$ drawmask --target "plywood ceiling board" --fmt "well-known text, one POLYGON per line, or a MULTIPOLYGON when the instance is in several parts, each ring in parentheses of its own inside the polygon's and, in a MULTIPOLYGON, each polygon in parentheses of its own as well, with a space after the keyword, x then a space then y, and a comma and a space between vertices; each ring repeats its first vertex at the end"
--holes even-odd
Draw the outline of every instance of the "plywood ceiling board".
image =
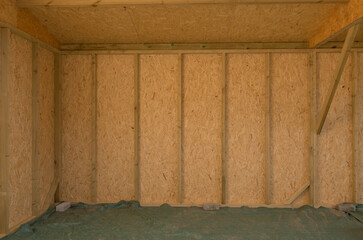
POLYGON ((284 4, 274 5, 269 4, 265 5, 218 5, 164 6, 134 6, 119 8, 104 7, 100 8, 55 8, 37 7, 30 10, 62 43, 164 43, 229 42, 297 42, 306 41, 318 31, 325 19, 329 17, 340 4, 325 4, 321 5, 305 4, 284 4))
POLYGON ((31 9, 32 13, 39 19, 42 24, 48 28, 50 32, 54 35, 63 43, 72 43, 70 42, 85 43, 124 42, 138 42, 137 35, 130 16, 129 12, 123 8, 47 8, 41 7, 37 8, 31 9))

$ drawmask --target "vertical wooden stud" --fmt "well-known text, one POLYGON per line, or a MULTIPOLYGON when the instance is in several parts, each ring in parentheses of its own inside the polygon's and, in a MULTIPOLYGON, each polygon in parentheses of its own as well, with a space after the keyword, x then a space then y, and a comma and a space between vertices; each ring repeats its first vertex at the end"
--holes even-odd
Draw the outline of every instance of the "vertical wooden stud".
POLYGON ((183 100, 184 92, 183 71, 183 54, 180 53, 178 56, 179 72, 178 70, 179 78, 179 101, 178 116, 179 138, 178 147, 179 145, 179 152, 178 173, 178 202, 183 204, 184 200, 184 154, 183 143, 184 135, 183 137, 184 129, 184 122, 183 120, 184 116, 184 111, 183 100))
POLYGON ((315 199, 315 178, 316 174, 315 170, 316 166, 316 139, 317 135, 315 130, 316 128, 316 109, 317 111, 316 104, 316 73, 317 69, 316 60, 317 62, 316 51, 310 53, 309 59, 310 75, 310 150, 309 157, 310 179, 310 188, 309 186, 310 194, 310 204, 314 207, 316 206, 315 199))
POLYGON ((93 149, 92 158, 92 194, 91 196, 93 204, 97 202, 97 149, 97 56, 96 54, 92 54, 92 69, 93 91, 93 119, 92 140, 92 144, 93 142, 92 151, 93 149))
POLYGON ((39 216, 39 207, 40 209, 39 203, 40 199, 39 184, 39 128, 39 48, 38 43, 33 43, 32 46, 32 216, 39 216))
POLYGON ((265 149, 266 153, 265 160, 265 187, 266 203, 267 205, 271 204, 271 193, 270 189, 271 183, 270 185, 271 179, 271 173, 270 164, 271 160, 270 137, 271 131, 270 127, 271 109, 271 100, 270 67, 271 57, 270 53, 266 53, 265 56, 265 102, 266 106, 265 115, 265 122, 266 134, 265 149))
POLYGON ((357 112, 358 102, 357 93, 358 95, 358 67, 359 69, 358 60, 358 56, 357 51, 353 51, 353 86, 352 103, 353 103, 352 107, 352 111, 353 117, 352 116, 353 124, 353 142, 352 140, 353 146, 352 145, 353 153, 353 163, 352 167, 353 167, 352 171, 353 175, 353 202, 358 202, 359 200, 359 148, 358 150, 359 145, 358 140, 359 142, 359 121, 357 112))
POLYGON ((134 87, 134 95, 135 99, 134 102, 135 106, 134 117, 135 124, 134 145, 134 178, 135 196, 135 200, 140 201, 141 197, 140 190, 140 172, 139 151, 139 136, 140 128, 139 124, 140 122, 139 117, 140 113, 139 94, 139 54, 135 54, 135 66, 134 87))
POLYGON ((0 64, 1 68, 0 69, 1 73, 0 78, 0 195, 0 235, 9 233, 9 91, 9 46, 10 30, 6 28, 1 28, 1 38, 0 48, 1 54, 0 59, 1 63, 0 64))
POLYGON ((227 69, 226 71, 227 66, 226 53, 223 53, 222 56, 222 122, 221 120, 222 126, 222 204, 226 204, 228 200, 227 195, 228 191, 227 190, 227 157, 226 153, 227 143, 226 130, 227 132, 226 126, 227 116, 226 111, 227 105, 226 107, 227 92, 226 94, 227 86, 227 80, 226 82, 227 74, 227 69))
POLYGON ((55 174, 54 175, 55 182, 57 183, 57 189, 55 194, 54 199, 57 202, 61 201, 60 196, 59 180, 61 179, 61 172, 62 150, 62 116, 61 111, 62 107, 61 100, 61 76, 62 72, 61 61, 61 55, 56 53, 54 55, 54 155, 55 153, 54 160, 55 158, 54 170, 55 174))

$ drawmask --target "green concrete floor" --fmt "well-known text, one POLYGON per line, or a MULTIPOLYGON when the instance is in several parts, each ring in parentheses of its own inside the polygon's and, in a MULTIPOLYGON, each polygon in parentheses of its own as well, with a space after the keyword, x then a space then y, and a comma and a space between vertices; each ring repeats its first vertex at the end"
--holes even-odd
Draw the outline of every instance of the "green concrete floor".
POLYGON ((198 207, 186 208, 175 208, 165 205, 158 207, 139 207, 138 202, 127 202, 123 201, 117 204, 102 204, 94 205, 78 204, 73 206, 65 212, 55 212, 54 207, 50 208, 47 213, 35 220, 22 226, 19 231, 5 238, 7 240, 21 240, 25 239, 48 240, 66 239, 73 240, 83 239, 91 240, 130 239, 206 239, 210 240, 215 239, 315 239, 363 239, 363 212, 355 212, 355 216, 332 209, 324 208, 315 209, 307 206, 298 209, 238 208, 223 208, 218 211, 205 211, 198 207))

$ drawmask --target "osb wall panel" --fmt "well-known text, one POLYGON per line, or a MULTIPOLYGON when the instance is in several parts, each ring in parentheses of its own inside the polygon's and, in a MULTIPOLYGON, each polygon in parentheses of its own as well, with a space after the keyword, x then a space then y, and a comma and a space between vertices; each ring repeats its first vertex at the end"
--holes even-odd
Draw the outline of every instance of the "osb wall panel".
POLYGON ((10 45, 9 94, 10 107, 9 108, 9 127, 12 131, 9 131, 9 153, 10 151, 9 166, 10 196, 10 228, 28 218, 32 215, 32 44, 26 40, 11 33, 10 38, 10 45))
POLYGON ((230 54, 227 59, 228 72, 227 73, 227 122, 228 130, 227 134, 228 138, 227 159, 228 163, 227 180, 227 187, 228 191, 227 195, 228 203, 247 204, 265 203, 265 133, 265 54, 230 54))
POLYGON ((45 202, 46 195, 47 195, 51 186, 54 176, 54 54, 45 49, 39 48, 39 124, 39 174, 40 182, 39 180, 40 202, 40 211, 46 210, 55 200, 50 198, 50 202, 45 202))
POLYGON ((178 169, 179 153, 178 138, 179 134, 178 121, 179 92, 178 75, 179 71, 178 62, 178 55, 142 55, 140 58, 140 171, 141 193, 141 202, 152 203, 162 203, 167 202, 176 203, 178 200, 178 169))
POLYGON ((3 21, 11 24, 15 26, 16 26, 17 22, 17 15, 16 0, 1 0, 0 3, 0 21, 3 21))
MULTIPOLYGON (((318 137, 318 150, 316 164, 318 170, 317 183, 318 184, 317 203, 323 205, 328 205, 352 201, 353 191, 352 166, 352 74, 352 63, 350 57, 347 63, 330 109, 321 133, 318 137)), ((339 54, 335 54, 319 53, 317 63, 318 63, 317 84, 317 105, 318 113, 322 112, 322 105, 325 99, 328 95, 329 87, 334 80, 336 69, 338 65, 339 54)))
MULTIPOLYGON (((272 54, 271 59, 271 162, 271 202, 278 204, 284 203, 309 180, 309 162, 310 130, 309 121, 310 117, 309 92, 309 79, 308 54, 272 54)), ((308 194, 305 203, 309 203, 308 194)))
POLYGON ((62 165, 60 189, 60 196, 62 200, 69 201, 91 201, 92 150, 92 140, 93 118, 92 114, 93 110, 92 98, 93 94, 92 71, 92 57, 89 55, 71 55, 62 57, 62 71, 63 69, 62 83, 62 165))
POLYGON ((109 56, 103 55, 99 55, 97 61, 97 109, 97 139, 98 147, 97 151, 98 171, 98 202, 117 202, 121 200, 134 200, 134 100, 134 73, 135 69, 134 62, 134 56, 130 55, 113 55, 109 56))
POLYGON ((210 55, 206 54, 192 55, 185 55, 183 64, 184 72, 184 172, 185 194, 184 202, 188 203, 221 202, 221 169, 222 165, 221 161, 222 109, 222 59, 221 55, 210 55))
POLYGON ((358 72, 359 76, 358 81, 357 96, 357 101, 358 105, 356 106, 357 122, 357 132, 358 144, 356 147, 356 151, 358 151, 358 156, 357 163, 359 171, 357 176, 358 180, 358 183, 357 190, 359 194, 358 199, 357 197, 357 202, 363 204, 363 53, 359 53, 358 56, 358 72))

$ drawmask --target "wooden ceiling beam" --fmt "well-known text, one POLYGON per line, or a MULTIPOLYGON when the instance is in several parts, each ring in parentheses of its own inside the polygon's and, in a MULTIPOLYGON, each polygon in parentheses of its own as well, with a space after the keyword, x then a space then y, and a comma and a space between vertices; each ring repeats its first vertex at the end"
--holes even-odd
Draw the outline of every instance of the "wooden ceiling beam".
POLYGON ((17 0, 17 6, 23 8, 27 8, 43 6, 52 7, 79 7, 112 6, 135 5, 178 5, 201 4, 317 4, 340 3, 346 3, 350 0, 17 0))
POLYGON ((329 18, 322 26, 317 34, 309 40, 309 48, 317 48, 326 43, 337 36, 350 28, 354 25, 358 23, 363 21, 363 0, 350 0, 349 3, 339 7, 329 18))

